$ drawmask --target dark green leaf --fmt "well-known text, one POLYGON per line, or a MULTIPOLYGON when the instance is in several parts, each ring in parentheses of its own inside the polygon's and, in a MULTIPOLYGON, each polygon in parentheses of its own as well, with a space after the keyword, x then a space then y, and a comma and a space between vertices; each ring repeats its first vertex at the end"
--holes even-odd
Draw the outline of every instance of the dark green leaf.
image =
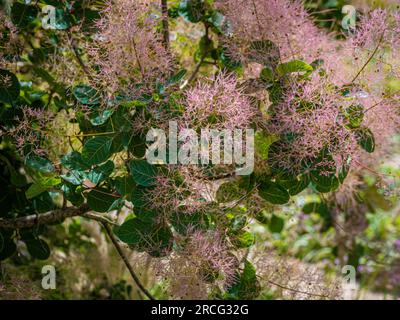
POLYGON ((97 185, 98 184, 103 181, 107 179, 113 171, 115 166, 114 165, 113 161, 110 160, 103 164, 104 165, 99 166, 92 170, 87 174, 87 178, 93 183, 97 185))
POLYGON ((82 157, 84 161, 91 165, 99 164, 106 161, 112 154, 111 146, 113 141, 112 137, 101 136, 97 136, 87 141, 84 146, 82 152, 82 157))
POLYGON ((233 200, 238 200, 238 199, 246 194, 245 190, 241 189, 239 185, 238 181, 229 181, 231 182, 226 182, 221 185, 218 189, 216 196, 217 201, 221 203, 235 201, 233 200))
POLYGON ((98 92, 93 88, 87 85, 79 85, 75 87, 74 86, 73 93, 74 95, 77 100, 81 103, 85 105, 89 105, 91 106, 96 105, 100 103, 100 97, 98 92))
POLYGON ((71 202, 73 205, 78 206, 82 205, 84 201, 84 199, 81 192, 82 188, 76 185, 64 184, 61 188, 62 192, 63 191, 65 196, 67 200, 71 202))
POLYGON ((257 278, 256 270, 254 266, 250 262, 246 260, 244 266, 242 273, 238 275, 236 281, 228 290, 226 295, 226 299, 244 300, 248 300, 255 299, 260 293, 261 288, 257 278))
POLYGON ((93 210, 97 212, 109 212, 111 207, 118 198, 110 193, 110 191, 106 189, 97 189, 90 191, 87 195, 87 203, 89 207, 93 210))
POLYGON ((131 175, 127 175, 122 177, 118 177, 114 179, 113 183, 118 193, 123 197, 127 197, 128 200, 130 200, 134 189, 135 189, 136 185, 131 175))
POLYGON ((358 142, 359 145, 366 151, 372 154, 375 150, 375 139, 373 134, 371 130, 367 128, 362 128, 355 131, 356 138, 358 142))
POLYGON ((66 168, 72 170, 79 170, 84 171, 90 169, 90 165, 86 163, 83 159, 81 154, 80 153, 76 151, 72 151, 66 155, 61 158, 61 164, 66 168))
POLYGON ((120 226, 114 228, 114 232, 120 240, 128 244, 134 248, 141 251, 145 251, 154 256, 163 256, 172 249, 172 234, 170 230, 167 226, 158 225, 155 221, 156 214, 152 212, 141 212, 137 217, 129 219, 120 226))
POLYGON ((25 240, 25 241, 28 251, 32 257, 41 260, 46 260, 49 258, 50 254, 50 249, 48 245, 44 240, 32 238, 33 239, 25 240))
POLYGON ((146 187, 152 186, 156 184, 156 178, 155 180, 157 173, 155 167, 147 162, 146 160, 132 160, 129 164, 131 174, 135 182, 139 185, 146 187))
POLYGON ((195 23, 199 22, 203 18, 205 11, 204 5, 204 1, 202 0, 182 0, 179 7, 178 11, 179 15, 186 19, 186 20, 190 22, 195 23))
POLYGON ((268 227, 271 232, 275 233, 279 233, 283 230, 284 226, 284 219, 281 218, 275 215, 272 215, 272 217, 269 223, 268 227))
POLYGON ((182 69, 179 71, 170 78, 167 82, 167 86, 170 86, 180 82, 186 74, 188 70, 182 69))
POLYGON ((287 192, 285 188, 284 188, 278 184, 273 182, 264 182, 260 184, 259 189, 259 193, 262 198, 269 202, 273 204, 286 204, 290 199, 289 193, 287 192))
POLYGON ((26 5, 15 1, 11 9, 11 19, 14 25, 15 25, 21 28, 25 28, 29 26, 31 23, 35 21, 38 15, 38 10, 35 6, 31 5, 26 5))
POLYGON ((36 155, 31 154, 30 153, 25 160, 25 165, 30 168, 39 172, 44 173, 49 173, 54 172, 55 169, 52 163, 47 159, 36 155))

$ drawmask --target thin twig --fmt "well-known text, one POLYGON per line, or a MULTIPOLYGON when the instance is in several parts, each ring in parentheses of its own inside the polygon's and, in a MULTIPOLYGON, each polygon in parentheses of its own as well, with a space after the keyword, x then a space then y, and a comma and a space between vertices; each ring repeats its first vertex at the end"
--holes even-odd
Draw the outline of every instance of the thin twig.
POLYGON ((192 82, 196 77, 209 52, 208 53, 209 37, 208 39, 209 33, 209 26, 207 25, 205 25, 205 38, 206 40, 204 52, 202 56, 193 73, 189 79, 186 84, 188 84, 192 82))
POLYGON ((129 261, 118 241, 114 235, 109 225, 108 224, 103 222, 102 225, 103 225, 105 229, 107 234, 115 247, 118 253, 124 262, 136 284, 145 295, 151 300, 156 300, 150 293, 142 284, 140 280, 134 271, 129 261))
POLYGON ((382 34, 376 47, 371 55, 368 59, 363 66, 355 76, 350 83, 351 84, 355 82, 355 81, 360 75, 368 65, 376 54, 377 53, 380 46, 383 40, 384 34, 382 34))

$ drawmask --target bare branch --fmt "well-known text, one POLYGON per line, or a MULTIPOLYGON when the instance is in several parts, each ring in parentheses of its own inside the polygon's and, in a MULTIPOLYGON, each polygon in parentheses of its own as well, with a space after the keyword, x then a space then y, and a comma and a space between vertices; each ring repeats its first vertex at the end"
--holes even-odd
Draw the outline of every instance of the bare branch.
POLYGON ((140 281, 140 280, 134 271, 132 266, 115 236, 108 223, 102 223, 109 237, 116 249, 118 253, 124 262, 136 284, 143 293, 151 300, 156 300, 140 281))
POLYGON ((0 219, 0 228, 5 229, 20 229, 29 228, 40 225, 49 224, 68 218, 76 216, 81 216, 90 210, 90 209, 87 205, 83 205, 79 208, 71 207, 63 209, 59 209, 44 213, 31 215, 14 219, 0 219))

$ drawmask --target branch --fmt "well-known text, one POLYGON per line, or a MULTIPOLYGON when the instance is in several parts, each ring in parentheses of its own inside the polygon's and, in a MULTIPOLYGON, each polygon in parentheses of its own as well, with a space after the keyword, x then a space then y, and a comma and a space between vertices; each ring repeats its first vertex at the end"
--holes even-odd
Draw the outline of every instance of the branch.
POLYGON ((206 40, 204 52, 202 56, 193 73, 187 82, 187 84, 191 83, 196 77, 202 65, 207 57, 208 53, 209 53, 208 46, 210 42, 209 35, 209 27, 206 23, 205 25, 205 36, 204 36, 206 40))
POLYGON ((356 80, 361 74, 368 65, 372 60, 378 51, 381 44, 384 38, 384 33, 383 33, 379 40, 377 45, 370 57, 368 59, 359 71, 354 77, 350 83, 351 84, 355 82, 356 80))
POLYGON ((79 52, 74 40, 71 32, 68 30, 67 34, 69 39, 70 45, 74 54, 76 60, 86 75, 89 79, 89 80, 93 80, 92 76, 90 73, 90 72, 85 64, 82 59, 79 52))
POLYGON ((30 228, 41 225, 54 223, 60 220, 76 216, 81 216, 85 213, 91 209, 86 205, 84 205, 78 208, 72 207, 63 209, 59 209, 45 213, 41 214, 36 214, 18 218, 14 219, 0 219, 0 228, 5 229, 19 229, 30 228))
POLYGON ((133 268, 130 263, 128 258, 123 251, 123 250, 118 241, 114 235, 108 223, 107 223, 102 222, 104 223, 102 223, 109 237, 116 249, 118 253, 124 262, 136 284, 143 293, 151 300, 156 300, 140 281, 140 280, 134 271, 133 268))
POLYGON ((162 17, 163 32, 164 44, 166 49, 169 50, 169 36, 170 38, 169 31, 168 12, 168 7, 167 0, 161 0, 161 5, 162 13, 163 19, 162 17))

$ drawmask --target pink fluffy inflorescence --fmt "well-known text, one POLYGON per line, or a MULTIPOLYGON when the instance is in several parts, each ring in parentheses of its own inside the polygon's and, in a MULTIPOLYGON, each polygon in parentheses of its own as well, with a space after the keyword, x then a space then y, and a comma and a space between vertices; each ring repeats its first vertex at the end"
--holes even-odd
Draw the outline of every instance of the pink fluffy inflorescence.
POLYGON ((221 73, 212 83, 204 82, 198 82, 197 85, 187 91, 186 96, 186 108, 182 117, 182 121, 184 126, 195 129, 218 129, 218 130, 239 128, 244 129, 250 125, 255 112, 250 102, 239 87, 237 80, 234 76, 221 73))
POLYGON ((300 58, 310 62, 320 57, 324 52, 328 52, 334 49, 335 43, 325 34, 314 25, 303 5, 303 1, 275 0, 216 0, 217 5, 227 16, 232 24, 233 30, 233 36, 228 38, 225 44, 229 55, 235 59, 244 62, 248 61, 250 43, 254 41, 267 40, 273 41, 279 47, 281 59, 285 61, 289 59, 300 58))
POLYGON ((21 109, 22 115, 14 119, 15 125, 5 128, 0 128, 0 133, 3 133, 13 139, 16 147, 21 153, 27 146, 34 154, 42 155, 46 153, 41 144, 45 137, 49 134, 47 130, 50 123, 54 119, 55 115, 52 111, 40 109, 36 109, 29 107, 25 107, 21 109))
POLYGON ((308 162, 313 163, 320 155, 322 150, 327 150, 333 156, 332 163, 324 163, 319 165, 327 165, 330 167, 340 167, 343 161, 353 157, 354 155, 354 150, 358 149, 356 140, 354 136, 345 126, 345 121, 342 116, 343 98, 334 90, 330 90, 326 83, 321 78, 316 78, 309 82, 303 82, 293 83, 281 102, 276 106, 273 120, 268 127, 271 133, 280 137, 284 137, 285 141, 282 145, 280 152, 271 154, 271 161, 277 165, 297 175, 308 162))
POLYGON ((102 18, 96 23, 99 31, 95 38, 94 44, 89 48, 88 52, 94 67, 98 67, 100 71, 94 79, 94 85, 98 86, 100 84, 110 92, 113 93, 117 91, 134 96, 146 90, 148 85, 156 80, 161 80, 171 71, 172 65, 171 57, 163 45, 162 36, 156 32, 156 26, 159 22, 158 13, 160 9, 155 3, 149 0, 121 0, 114 2, 109 2, 102 14, 102 18))
POLYGON ((173 253, 167 267, 164 271, 170 280, 170 290, 172 295, 177 298, 186 299, 206 299, 211 285, 219 281, 225 286, 230 286, 235 280, 237 265, 235 257, 231 255, 219 231, 200 231, 194 229, 188 232, 188 238, 183 245, 183 249, 179 252, 173 253))

